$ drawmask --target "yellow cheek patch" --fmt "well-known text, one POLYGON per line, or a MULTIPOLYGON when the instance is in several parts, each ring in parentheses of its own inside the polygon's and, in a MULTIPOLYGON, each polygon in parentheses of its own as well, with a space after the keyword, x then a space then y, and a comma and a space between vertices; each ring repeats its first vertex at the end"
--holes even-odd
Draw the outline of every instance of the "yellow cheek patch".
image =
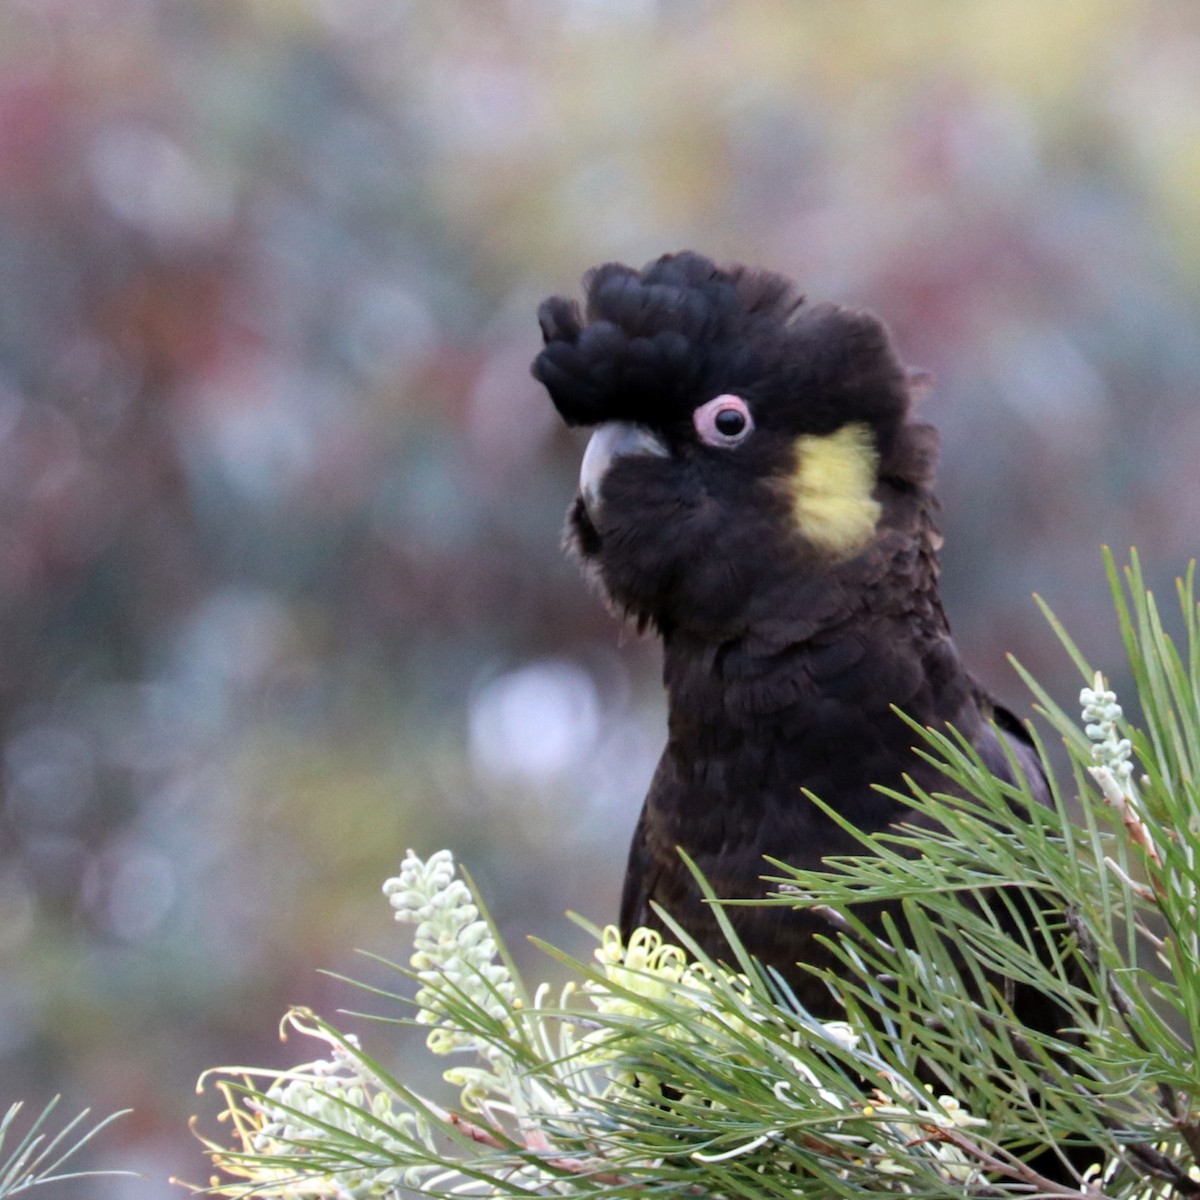
POLYGON ((794 519, 802 535, 821 550, 843 557, 852 556, 873 537, 881 512, 881 505, 872 495, 877 479, 878 453, 869 429, 865 424, 851 423, 826 436, 805 435, 798 438, 796 467, 791 480, 794 519))

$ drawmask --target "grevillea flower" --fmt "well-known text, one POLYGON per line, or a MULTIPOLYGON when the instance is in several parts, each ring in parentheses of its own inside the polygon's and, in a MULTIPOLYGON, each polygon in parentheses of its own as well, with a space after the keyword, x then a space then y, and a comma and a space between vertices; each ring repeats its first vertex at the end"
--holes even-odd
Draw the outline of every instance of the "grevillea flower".
POLYGON ((410 849, 401 865, 399 875, 384 882, 383 890, 395 912, 395 920, 415 926, 412 966, 424 986, 417 992, 418 1022, 434 1026, 427 1039, 430 1050, 439 1055, 458 1050, 478 1050, 486 1057, 494 1057, 447 1012, 444 995, 448 989, 500 1022, 510 1022, 517 991, 506 966, 499 962, 497 948, 488 924, 483 920, 466 884, 457 877, 452 852, 442 849, 423 861, 410 849))
POLYGON ((1093 742, 1092 756, 1098 767, 1107 769, 1123 787, 1129 785, 1133 771, 1131 757, 1132 747, 1129 739, 1120 737, 1118 726, 1123 717, 1123 711, 1114 692, 1103 687, 1103 676, 1097 673, 1092 688, 1083 688, 1079 694, 1086 736, 1093 742))
POLYGON ((1161 866, 1161 858, 1143 815, 1133 778, 1132 741, 1119 735, 1119 723, 1123 718, 1123 712, 1114 692, 1105 688, 1101 672, 1096 672, 1093 687, 1081 689, 1080 700, 1086 736, 1093 742, 1092 755, 1095 765, 1089 768, 1089 773, 1097 783, 1106 802, 1119 812, 1131 841, 1142 848, 1152 861, 1161 866))
MULTIPOLYGON (((455 1113, 388 1080, 352 1039, 304 1011, 289 1015, 290 1028, 326 1042, 329 1056, 285 1071, 253 1072, 268 1082, 239 1099, 224 1085, 241 1150, 211 1150, 225 1173, 241 1181, 221 1191, 228 1196, 353 1200, 400 1195, 400 1188, 493 1197, 516 1190, 571 1192, 567 1178, 606 1172, 605 1160, 590 1148, 596 1131, 616 1144, 623 1134, 612 1116, 624 1094, 643 1097, 669 1086, 673 1104, 696 1104, 671 1080, 660 1080, 625 1062, 631 1032, 654 1028, 686 1058, 702 1047, 725 1046, 727 1058, 761 1072, 764 1062, 776 1063, 775 1097, 803 1119, 813 1110, 822 1115, 824 1138, 884 1176, 913 1173, 893 1142, 913 1143, 955 1184, 972 1182, 978 1172, 952 1140, 935 1135, 978 1123, 953 1096, 935 1098, 872 1067, 873 1095, 849 1098, 865 1074, 840 1062, 870 1038, 844 1021, 800 1021, 769 1003, 747 977, 694 961, 655 930, 636 929, 626 941, 614 926, 604 930, 596 954, 601 974, 554 997, 544 984, 525 1002, 478 904, 445 849, 423 860, 410 851, 383 889, 399 921, 415 926, 411 968, 418 982, 416 1021, 431 1028, 426 1042, 433 1053, 474 1052, 477 1061, 451 1067, 443 1076, 460 1091, 455 1113), (495 1167, 452 1163, 437 1151, 437 1129, 453 1129, 497 1153, 495 1167), (814 1044, 830 1055, 823 1080, 810 1065, 814 1044), (834 1090, 834 1076, 849 1070, 850 1089, 834 1090), (590 1003, 591 1013, 574 999, 576 992, 590 1003)), ((689 1151, 698 1164, 753 1159, 756 1170, 787 1169, 790 1120, 777 1127, 689 1151)), ((700 1096, 699 1107, 709 1113, 725 1107, 719 1100, 700 1096)))

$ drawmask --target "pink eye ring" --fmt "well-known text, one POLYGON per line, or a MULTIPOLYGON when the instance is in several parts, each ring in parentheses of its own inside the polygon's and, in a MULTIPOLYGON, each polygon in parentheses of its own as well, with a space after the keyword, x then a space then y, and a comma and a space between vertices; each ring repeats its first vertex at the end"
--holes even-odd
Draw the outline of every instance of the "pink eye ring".
POLYGON ((693 414, 693 420, 696 431, 702 442, 708 445, 721 448, 729 448, 740 444, 754 429, 753 419, 746 401, 735 394, 722 394, 698 407, 693 414))

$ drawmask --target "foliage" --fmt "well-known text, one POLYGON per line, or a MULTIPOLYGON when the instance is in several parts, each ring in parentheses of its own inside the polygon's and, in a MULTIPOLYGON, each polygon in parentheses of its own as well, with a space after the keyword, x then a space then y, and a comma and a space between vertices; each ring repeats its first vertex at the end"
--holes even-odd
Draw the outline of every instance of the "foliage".
POLYGON ((1200 948, 1196 908, 1200 879, 1200 623, 1191 571, 1178 587, 1185 634, 1181 649, 1168 637, 1135 555, 1123 581, 1109 558, 1113 593, 1144 719, 1136 729, 1058 624, 1054 625, 1085 677, 1083 731, 1026 675, 1044 718, 1067 744, 1071 785, 1056 777, 1039 740, 1054 804, 1040 808, 1026 783, 1002 783, 955 732, 923 730, 925 756, 940 765, 954 791, 910 796, 914 817, 937 817, 935 830, 914 825, 881 835, 853 831, 864 852, 828 861, 820 872, 777 866, 775 903, 814 909, 827 920, 835 968, 822 974, 843 1019, 821 1022, 798 1006, 783 981, 760 972, 729 933, 728 965, 711 961, 673 924, 677 946, 641 930, 627 944, 605 929, 593 965, 562 958, 573 977, 561 994, 525 990, 476 897, 443 850, 424 862, 411 853, 386 889, 398 919, 416 926, 411 966, 395 969, 418 985, 415 1000, 381 991, 388 1017, 427 1026, 434 1053, 468 1055, 471 1062, 445 1072, 459 1096, 445 1104, 416 1094, 349 1035, 307 1011, 293 1010, 286 1023, 327 1043, 328 1057, 288 1071, 218 1071, 238 1139, 234 1149, 207 1143, 223 1177, 211 1190, 222 1196, 320 1197, 475 1194, 807 1196, 897 1192, 912 1196, 1088 1193, 1121 1200, 1200 1194, 1200 1072, 1194 1051, 1200 1026, 1200 948), (1032 990, 1056 998, 1063 1018, 1055 1034, 1020 1024, 1018 998, 1032 990), (1090 1163, 1074 1186, 1059 1182, 1073 1161, 1090 1163), (882 926, 864 921, 863 905, 882 907, 882 926))
POLYGON ((48 1127, 59 1100, 56 1096, 41 1110, 25 1133, 15 1140, 10 1150, 5 1154, 6 1143, 16 1132, 15 1126, 23 1107, 20 1102, 12 1104, 0 1119, 0 1200, 25 1194, 42 1186, 72 1180, 124 1174, 129 1172, 64 1170, 68 1163, 95 1137, 123 1113, 115 1113, 90 1126, 86 1124, 90 1110, 85 1109, 52 1134, 48 1127))

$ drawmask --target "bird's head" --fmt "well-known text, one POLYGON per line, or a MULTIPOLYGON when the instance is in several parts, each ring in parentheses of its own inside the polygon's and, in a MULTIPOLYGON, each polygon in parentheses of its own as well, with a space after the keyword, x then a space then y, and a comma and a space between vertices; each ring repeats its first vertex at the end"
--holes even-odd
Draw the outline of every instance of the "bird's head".
POLYGON ((617 264, 603 265, 584 276, 585 307, 561 296, 548 299, 538 309, 545 345, 531 367, 568 425, 593 428, 568 521, 567 539, 596 575, 613 605, 640 623, 728 638, 752 627, 758 606, 778 604, 778 588, 819 581, 870 551, 886 530, 907 527, 927 506, 937 442, 933 429, 910 419, 912 378, 899 362, 883 324, 871 314, 830 305, 808 306, 790 282, 776 274, 737 266, 723 269, 693 252, 662 257, 639 271, 617 264))

